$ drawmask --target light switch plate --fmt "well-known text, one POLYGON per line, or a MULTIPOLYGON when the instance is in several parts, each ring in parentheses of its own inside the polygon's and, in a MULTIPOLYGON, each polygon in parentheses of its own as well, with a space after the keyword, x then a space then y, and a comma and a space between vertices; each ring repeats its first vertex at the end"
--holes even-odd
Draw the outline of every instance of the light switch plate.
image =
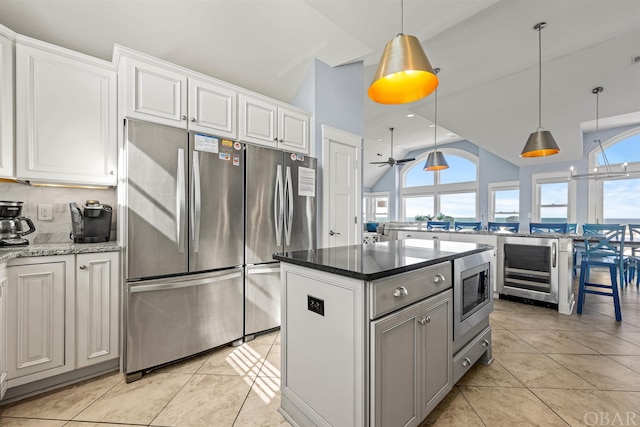
POLYGON ((51 221, 53 218, 53 208, 52 204, 38 204, 37 207, 37 219, 41 221, 51 221))

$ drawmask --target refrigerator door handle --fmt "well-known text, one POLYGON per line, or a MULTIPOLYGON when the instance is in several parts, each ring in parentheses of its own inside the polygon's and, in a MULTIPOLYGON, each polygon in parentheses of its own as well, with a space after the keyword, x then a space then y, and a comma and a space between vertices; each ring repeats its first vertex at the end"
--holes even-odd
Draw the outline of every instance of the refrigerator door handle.
POLYGON ((132 293, 146 292, 162 290, 169 290, 205 285, 241 277, 242 273, 236 272, 220 276, 207 278, 203 279, 191 280, 180 282, 160 283, 144 285, 135 285, 130 287, 129 292, 132 293))
POLYGON ((179 148, 177 152, 176 190, 176 232, 178 253, 184 253, 185 248, 183 231, 185 216, 185 164, 184 149, 179 148))
POLYGON ((283 194, 282 171, 282 166, 277 164, 277 170, 275 184, 274 211, 275 233, 277 246, 281 246, 281 237, 282 231, 281 227, 283 223, 283 194))
POLYGON ((286 179, 285 183, 286 199, 285 205, 287 209, 288 213, 288 217, 284 224, 285 232, 285 245, 289 247, 291 240, 293 216, 293 186, 291 174, 291 169, 288 165, 286 168, 286 179))
POLYGON ((191 199, 192 206, 191 213, 193 252, 197 253, 199 249, 200 226, 201 222, 201 195, 200 176, 198 152, 193 150, 193 181, 191 199))

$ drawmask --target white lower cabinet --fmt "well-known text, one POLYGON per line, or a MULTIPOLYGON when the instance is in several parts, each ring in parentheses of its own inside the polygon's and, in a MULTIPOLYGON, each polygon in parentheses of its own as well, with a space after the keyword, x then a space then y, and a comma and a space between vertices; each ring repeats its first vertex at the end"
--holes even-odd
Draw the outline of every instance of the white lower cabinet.
POLYGON ((76 366, 79 368, 88 366, 118 357, 119 353, 119 289, 117 253, 109 252, 108 253, 80 254, 76 255, 76 279, 77 353, 76 366))
POLYGON ((2 399, 7 389, 7 342, 6 343, 7 329, 6 325, 7 319, 6 313, 7 305, 7 272, 4 263, 0 267, 0 399, 2 399))
POLYGON ((18 385, 66 372, 74 368, 74 354, 72 350, 74 342, 74 312, 65 308, 74 306, 73 276, 72 272, 73 256, 64 256, 18 259, 16 265, 7 266, 8 278, 8 290, 7 294, 8 314, 7 328, 8 334, 7 356, 8 366, 8 379, 11 385, 18 385))
POLYGON ((6 289, 7 319, 7 378, 9 387, 19 386, 106 361, 119 358, 119 269, 117 252, 20 258, 8 261, 6 289))
POLYGON ((452 333, 450 320, 452 315, 452 292, 449 290, 372 323, 371 332, 371 389, 372 403, 371 426, 411 426, 418 425, 452 388, 451 362, 452 352, 452 333))

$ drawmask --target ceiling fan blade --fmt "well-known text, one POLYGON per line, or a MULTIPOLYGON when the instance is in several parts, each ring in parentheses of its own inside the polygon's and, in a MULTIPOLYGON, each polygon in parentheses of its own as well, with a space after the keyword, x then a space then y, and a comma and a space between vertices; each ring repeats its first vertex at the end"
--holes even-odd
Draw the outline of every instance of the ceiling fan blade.
POLYGON ((396 161, 396 163, 403 163, 413 161, 416 159, 414 158, 404 158, 406 159, 401 159, 396 161))
POLYGON ((370 162, 370 164, 387 164, 388 162, 389 161, 385 161, 381 162, 370 162))
POLYGON ((383 167, 387 165, 387 163, 383 164, 382 164, 378 167, 383 167))

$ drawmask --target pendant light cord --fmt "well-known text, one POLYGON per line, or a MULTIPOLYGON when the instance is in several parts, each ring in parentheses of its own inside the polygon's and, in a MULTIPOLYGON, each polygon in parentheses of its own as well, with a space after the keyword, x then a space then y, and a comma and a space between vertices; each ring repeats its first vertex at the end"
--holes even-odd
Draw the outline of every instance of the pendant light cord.
MULTIPOLYGON (((438 89, 437 86, 434 92, 435 111, 434 118, 434 151, 438 152, 437 151, 437 124, 438 102, 438 89)), ((434 68, 434 71, 436 75, 436 77, 440 70, 440 68, 434 68)))
POLYGON ((542 129, 541 122, 541 89, 542 79, 541 72, 542 74, 541 59, 541 32, 543 27, 544 29, 544 23, 540 24, 539 24, 538 28, 539 38, 539 124, 538 129, 542 129))
POLYGON ((404 34, 404 0, 401 0, 401 34, 404 34))

